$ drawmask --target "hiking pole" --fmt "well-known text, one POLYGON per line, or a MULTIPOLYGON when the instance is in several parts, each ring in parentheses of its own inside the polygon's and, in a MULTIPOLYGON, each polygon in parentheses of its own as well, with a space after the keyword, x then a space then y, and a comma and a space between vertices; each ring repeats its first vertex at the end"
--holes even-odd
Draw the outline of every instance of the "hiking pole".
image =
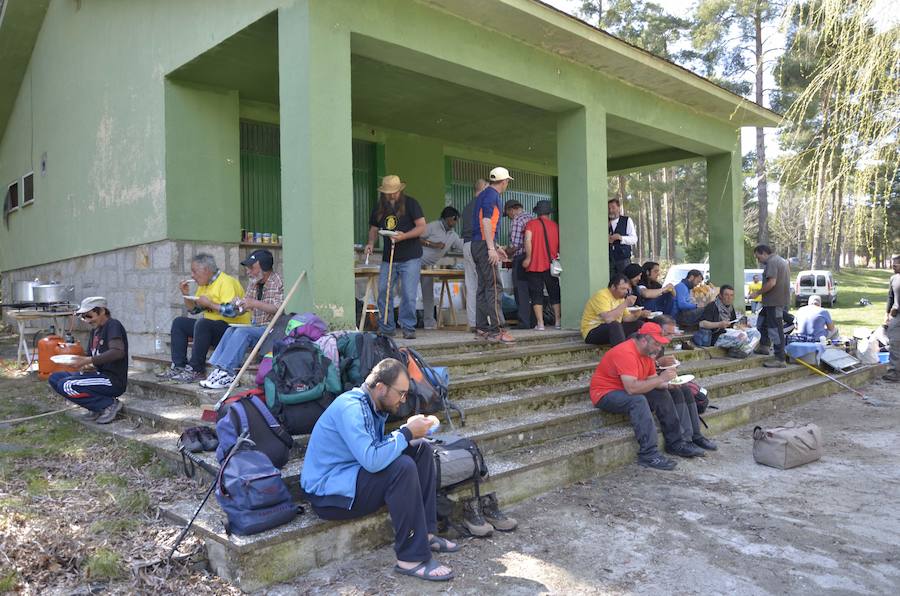
POLYGON ((218 475, 213 480, 203 499, 186 526, 182 530, 176 539, 169 553, 166 558, 166 561, 171 561, 174 554, 180 544, 192 526, 197 517, 215 488, 218 481, 218 475))
POLYGON ((386 292, 385 311, 383 314, 383 325, 387 326, 388 314, 389 310, 393 312, 393 307, 390 303, 390 294, 392 282, 392 267, 396 245, 394 242, 393 237, 391 237, 392 248, 389 261, 389 268, 386 292))
POLYGON ((812 371, 834 382, 840 386, 848 390, 861 397, 866 404, 876 406, 882 406, 887 405, 879 400, 874 400, 856 389, 846 384, 834 377, 800 359, 795 359, 796 361, 812 371))
MULTIPOLYGON (((251 363, 255 358, 265 340, 271 332, 275 324, 284 311, 288 303, 297 289, 300 283, 306 275, 306 271, 302 271, 279 307, 261 336, 239 371, 231 383, 226 392, 217 402, 212 411, 217 412, 237 386, 242 376, 251 363)), ((209 422, 216 421, 207 419, 209 410, 205 409, 201 418, 205 421, 209 422)))

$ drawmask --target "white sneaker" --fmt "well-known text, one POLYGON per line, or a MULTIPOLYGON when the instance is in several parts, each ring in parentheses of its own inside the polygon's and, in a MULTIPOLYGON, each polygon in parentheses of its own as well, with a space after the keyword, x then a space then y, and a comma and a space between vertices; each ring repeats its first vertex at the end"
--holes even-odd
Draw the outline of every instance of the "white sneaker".
POLYGON ((230 374, 226 371, 220 371, 222 374, 212 380, 208 379, 200 384, 205 388, 219 390, 228 388, 234 380, 236 375, 230 374))
POLYGON ((211 385, 218 381, 218 379, 224 375, 227 375, 227 373, 224 369, 216 368, 210 373, 206 379, 199 382, 199 385, 206 388, 218 388, 211 385))

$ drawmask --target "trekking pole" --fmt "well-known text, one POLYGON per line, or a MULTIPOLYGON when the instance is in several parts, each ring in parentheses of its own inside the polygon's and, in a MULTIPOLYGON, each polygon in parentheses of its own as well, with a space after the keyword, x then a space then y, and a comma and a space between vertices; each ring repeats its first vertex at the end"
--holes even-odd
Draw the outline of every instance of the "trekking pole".
POLYGON ((255 358, 265 340, 271 332, 275 324, 283 312, 299 285, 306 275, 306 271, 302 271, 279 307, 273 316, 271 320, 249 355, 245 360, 242 367, 233 380, 225 393, 217 402, 214 407, 213 411, 217 412, 237 386, 242 376, 250 364, 255 358))
POLYGON ((392 244, 392 248, 389 261, 389 268, 386 292, 385 311, 383 314, 383 325, 387 326, 388 314, 389 310, 393 312, 393 307, 390 303, 390 294, 392 282, 392 267, 394 255, 396 247, 392 236, 391 240, 392 244))
POLYGON ((199 458, 188 452, 182 444, 178 447, 183 456, 187 456, 191 461, 198 464, 202 468, 213 476, 213 481, 203 498, 200 504, 187 524, 182 530, 176 539, 170 551, 165 560, 170 562, 180 544, 192 526, 217 484, 219 471, 199 458))
POLYGON ((834 382, 840 386, 852 392, 862 398, 864 402, 873 405, 880 406, 885 404, 879 400, 874 400, 856 389, 844 383, 832 376, 800 359, 795 359, 796 361, 812 371, 834 382))

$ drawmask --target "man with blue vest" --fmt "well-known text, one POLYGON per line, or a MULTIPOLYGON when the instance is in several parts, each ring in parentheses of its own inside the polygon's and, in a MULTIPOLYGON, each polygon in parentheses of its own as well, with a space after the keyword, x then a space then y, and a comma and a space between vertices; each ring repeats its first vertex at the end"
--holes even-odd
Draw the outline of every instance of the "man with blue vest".
POLYGON ((436 474, 433 450, 428 442, 422 440, 434 421, 421 415, 412 416, 398 429, 385 436, 385 424, 390 414, 396 413, 408 394, 410 382, 406 367, 396 359, 384 359, 373 368, 363 384, 340 395, 319 418, 310 437, 301 474, 301 484, 314 511, 323 519, 338 520, 357 518, 374 513, 386 505, 395 531, 396 572, 429 581, 447 581, 454 577, 453 570, 432 558, 432 552, 457 552, 459 545, 436 535, 436 474))
POLYGON ((632 247, 637 244, 638 240, 633 220, 621 214, 621 204, 619 198, 613 198, 608 201, 609 237, 609 267, 610 277, 619 274, 624 274, 624 269, 631 261, 632 247))

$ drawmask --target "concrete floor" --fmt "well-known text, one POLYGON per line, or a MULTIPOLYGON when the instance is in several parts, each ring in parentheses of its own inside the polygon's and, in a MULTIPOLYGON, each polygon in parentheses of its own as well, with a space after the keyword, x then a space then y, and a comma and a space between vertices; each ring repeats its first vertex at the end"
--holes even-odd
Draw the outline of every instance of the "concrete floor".
POLYGON ((879 381, 863 391, 895 406, 878 408, 862 405, 858 397, 846 392, 818 400, 763 421, 763 426, 775 426, 790 421, 817 423, 823 431, 827 452, 822 460, 788 472, 759 466, 751 458, 753 423, 716 437, 721 449, 702 460, 681 460, 675 472, 656 472, 631 465, 606 476, 531 499, 508 511, 520 521, 519 531, 467 542, 460 553, 440 557, 455 569, 458 577, 449 584, 429 584, 390 573, 394 553, 387 547, 356 560, 330 565, 287 584, 270 589, 269 594, 316 593, 370 594, 375 593, 544 594, 900 594, 900 439, 900 386, 879 381))

